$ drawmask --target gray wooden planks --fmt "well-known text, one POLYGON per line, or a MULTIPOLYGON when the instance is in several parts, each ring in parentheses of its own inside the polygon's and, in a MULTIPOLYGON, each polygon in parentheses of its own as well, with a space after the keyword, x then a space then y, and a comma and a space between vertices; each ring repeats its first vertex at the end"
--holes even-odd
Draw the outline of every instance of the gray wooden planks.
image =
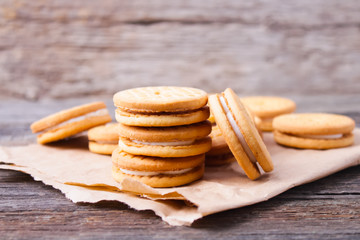
POLYGON ((360 2, 351 0, 282 1, 238 1, 234 0, 220 1, 150 1, 73 1, 69 0, 44 2, 38 1, 17 1, 5 0, 2 4, 3 13, 0 17, 0 69, 0 95, 24 99, 63 98, 103 94, 112 95, 114 91, 132 87, 150 85, 184 85, 204 88, 209 92, 221 91, 225 87, 232 87, 238 92, 244 94, 296 94, 309 95, 338 94, 358 94, 360 90, 359 46, 360 2))
POLYGON ((344 191, 340 194, 333 193, 332 185, 345 185, 349 182, 355 182, 359 186, 360 178, 359 173, 359 167, 354 167, 313 183, 298 187, 268 201, 247 207, 228 211, 208 216, 194 223, 193 228, 183 227, 171 227, 164 223, 150 211, 138 212, 128 209, 125 205, 114 202, 102 202, 94 205, 90 204, 73 204, 58 191, 41 183, 32 181, 30 177, 21 173, 5 170, 0 171, 1 185, 0 189, 1 197, 0 208, 1 214, 0 223, 0 232, 2 236, 18 238, 34 238, 38 237, 47 238, 53 236, 71 237, 75 239, 117 237, 139 239, 151 238, 170 239, 188 238, 195 239, 213 239, 220 238, 233 239, 244 237, 251 239, 277 239, 281 238, 312 239, 353 239, 359 236, 360 218, 359 214, 360 208, 358 199, 359 189, 357 193, 344 191), (317 190, 319 184, 323 186, 322 192, 317 190), (312 194, 304 194, 305 191, 312 194))

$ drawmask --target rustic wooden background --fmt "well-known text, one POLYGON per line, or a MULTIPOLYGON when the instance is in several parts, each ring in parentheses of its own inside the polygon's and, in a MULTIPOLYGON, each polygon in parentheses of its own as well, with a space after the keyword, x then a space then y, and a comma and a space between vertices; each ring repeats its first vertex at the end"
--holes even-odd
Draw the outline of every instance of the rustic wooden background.
MULTIPOLYGON (((53 112, 93 100, 104 100, 111 109, 113 93, 126 88, 153 85, 180 85, 198 87, 210 92, 218 92, 230 86, 240 94, 272 94, 288 96, 296 101, 300 111, 329 111, 345 114, 355 119, 359 128, 360 121, 360 0, 190 0, 117 0, 0 0, 0 145, 14 145, 34 143, 36 137, 28 128, 32 122, 53 112)), ((137 212, 118 202, 101 202, 97 204, 74 204, 58 191, 41 183, 22 173, 4 170, 0 171, 0 239, 40 239, 60 238, 85 239, 149 239, 176 239, 180 238, 203 239, 360 239, 360 184, 359 165, 303 186, 297 187, 263 203, 216 214, 200 219, 190 228, 168 226, 150 211, 137 212)))
POLYGON ((303 0, 299 1, 277 0, 208 0, 168 1, 126 0, 116 1, 56 0, 50 1, 0 0, 0 98, 10 98, 34 100, 46 98, 64 98, 94 95, 111 96, 114 92, 126 88, 149 85, 182 85, 199 87, 211 92, 221 91, 226 87, 231 87, 241 94, 318 95, 346 96, 350 99, 360 93, 360 0, 303 0))

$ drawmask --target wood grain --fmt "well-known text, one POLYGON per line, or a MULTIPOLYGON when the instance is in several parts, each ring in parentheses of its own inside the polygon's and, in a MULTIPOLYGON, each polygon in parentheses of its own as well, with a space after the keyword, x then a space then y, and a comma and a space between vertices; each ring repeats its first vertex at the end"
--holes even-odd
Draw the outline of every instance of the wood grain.
MULTIPOLYGON (((358 239, 360 235, 360 203, 359 199, 360 191, 360 165, 342 171, 314 182, 294 188, 270 200, 247 207, 226 211, 205 217, 195 222, 192 227, 173 227, 166 224, 151 211, 145 211, 137 212, 118 202, 112 201, 105 201, 95 204, 74 204, 59 191, 34 180, 28 174, 7 170, 0 170, 0 239, 36 239, 61 238, 84 239, 150 239, 237 239, 241 238, 252 239, 358 239)), ((29 124, 41 116, 87 100, 79 99, 77 100, 47 101, 39 103, 30 103, 7 101, 0 102, 0 145, 16 145, 23 143, 35 142, 35 136, 29 132, 29 124)), ((360 112, 346 113, 355 119, 358 127, 360 124, 360 112)))
POLYGON ((94 205, 82 204, 73 204, 59 192, 38 182, 34 182, 27 175, 13 171, 1 170, 0 175, 1 182, 0 189, 1 200, 0 205, 1 214, 0 223, 0 233, 7 238, 46 238, 52 236, 71 237, 75 239, 92 238, 112 238, 117 237, 139 239, 149 238, 174 239, 182 238, 201 239, 213 239, 222 238, 233 239, 241 237, 246 237, 250 239, 259 239, 265 237, 269 239, 290 238, 303 239, 354 239, 360 235, 360 205, 358 199, 360 192, 359 188, 341 190, 341 193, 332 190, 333 186, 343 186, 349 183, 360 185, 359 167, 354 167, 313 183, 298 187, 266 202, 243 208, 228 211, 209 216, 195 222, 192 228, 182 227, 172 227, 164 223, 150 211, 138 212, 128 209, 125 205, 114 202, 102 202, 94 205))
POLYGON ((166 1, 84 1, 59 0, 55 1, 23 1, 3 0, 0 18, 0 93, 2 97, 29 99, 77 97, 102 94, 110 97, 115 92, 126 88, 149 85, 183 85, 203 88, 209 92, 218 92, 229 86, 243 94, 285 94, 320 95, 324 94, 343 95, 358 94, 360 90, 360 44, 360 2, 352 0, 277 1, 238 1, 234 0, 220 1, 166 1))
MULTIPOLYGON (((348 114, 360 125, 360 114, 358 106, 360 89, 360 2, 356 0, 311 0, 293 1, 277 0, 269 1, 207 0, 171 1, 121 0, 86 1, 56 0, 43 1, 1 0, 0 9, 0 145, 17 145, 35 142, 35 137, 29 130, 30 123, 53 112, 93 100, 105 100, 110 109, 112 105, 111 98, 114 92, 127 88, 150 85, 178 85, 198 87, 210 92, 217 92, 231 86, 238 94, 273 94, 291 97, 297 102, 299 111, 324 111, 348 114)), ((150 211, 137 212, 120 203, 106 201, 95 204, 74 204, 58 191, 19 172, 0 169, 0 239, 38 239, 61 238, 84 239, 241 239, 360 239, 360 167, 356 166, 312 183, 297 187, 265 202, 208 216, 195 222, 192 227, 170 227, 150 211)))

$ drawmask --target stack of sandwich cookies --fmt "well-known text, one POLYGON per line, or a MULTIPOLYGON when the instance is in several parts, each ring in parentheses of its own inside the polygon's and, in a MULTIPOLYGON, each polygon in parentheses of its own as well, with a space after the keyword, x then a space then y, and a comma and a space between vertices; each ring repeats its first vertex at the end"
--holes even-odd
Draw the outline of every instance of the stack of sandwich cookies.
POLYGON ((222 134, 218 126, 214 125, 212 127, 212 131, 210 135, 210 136, 212 140, 212 146, 210 151, 206 153, 206 155, 205 162, 207 166, 215 166, 222 165, 236 161, 236 160, 233 155, 222 134))
POLYGON ((296 104, 291 100, 286 98, 266 96, 253 96, 251 97, 247 97, 241 98, 242 103, 254 114, 254 119, 257 126, 260 130, 265 131, 273 131, 272 122, 275 117, 280 115, 294 112, 296 108, 296 104))
POLYGON ((297 114, 287 114, 275 118, 273 123, 274 127, 274 138, 276 142, 282 145, 296 148, 309 149, 328 149, 344 147, 352 145, 354 142, 354 137, 352 132, 355 127, 355 123, 354 120, 346 116, 334 114, 318 113, 301 113, 297 114))
POLYGON ((258 178, 261 174, 258 165, 266 172, 269 172, 273 170, 273 164, 270 155, 255 126, 248 113, 236 94, 230 89, 226 89, 222 94, 218 94, 209 98, 209 102, 211 110, 215 118, 216 122, 230 149, 239 164, 249 178, 253 180, 258 178))
POLYGON ((113 152, 113 167, 112 172, 115 180, 120 181, 125 177, 136 179, 153 187, 168 187, 186 184, 203 177, 205 153, 211 149, 211 139, 208 135, 211 131, 211 123, 206 120, 209 116, 209 109, 206 105, 207 101, 207 95, 204 91, 192 88, 174 87, 149 87, 125 90, 114 95, 114 103, 117 108, 116 113, 116 118, 119 123, 119 147, 113 152), (134 162, 124 166, 124 161, 130 158, 138 160, 145 165, 140 167, 134 162), (147 168, 147 163, 154 167, 147 168))
POLYGON ((89 146, 89 150, 92 152, 100 154, 111 155, 113 151, 118 145, 119 138, 118 129, 118 124, 112 123, 111 124, 100 126, 93 128, 88 131, 89 146))
POLYGON ((37 137, 38 143, 43 144, 60 140, 70 137, 94 127, 105 124, 111 121, 111 117, 106 109, 106 105, 102 102, 96 102, 92 103, 79 106, 64 110, 54 114, 48 116, 33 123, 30 127, 33 133, 41 132, 37 137))

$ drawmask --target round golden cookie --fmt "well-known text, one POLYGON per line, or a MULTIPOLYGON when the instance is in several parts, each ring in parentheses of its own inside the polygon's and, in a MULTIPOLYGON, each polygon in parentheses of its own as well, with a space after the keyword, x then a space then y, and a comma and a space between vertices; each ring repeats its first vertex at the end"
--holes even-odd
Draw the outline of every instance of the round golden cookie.
POLYGON ((151 87, 135 88, 122 91, 119 92, 114 95, 113 100, 116 107, 120 107, 127 110, 139 112, 179 112, 195 110, 205 106, 207 102, 207 93, 202 90, 194 88, 184 87, 162 86, 157 87, 151 87))
POLYGON ((116 149, 118 146, 118 144, 109 144, 93 142, 89 142, 89 144, 88 146, 90 151, 94 153, 106 155, 111 155, 114 149, 116 149))
POLYGON ((209 100, 210 108, 223 135, 230 149, 240 166, 241 166, 248 177, 253 180, 257 178, 261 175, 260 171, 257 166, 257 162, 261 166, 264 171, 268 172, 273 170, 273 164, 270 155, 253 122, 242 103, 240 101, 238 97, 232 90, 228 88, 222 94, 218 94, 214 96, 210 96, 209 100))
POLYGON ((37 137, 38 143, 43 144, 56 141, 67 138, 87 130, 94 127, 105 124, 111 121, 111 117, 108 112, 104 103, 100 102, 91 103, 83 105, 66 110, 61 111, 39 120, 35 122, 31 125, 32 132, 36 132, 43 131, 37 137))
POLYGON ((88 139, 91 141, 98 141, 109 142, 109 141, 117 143, 119 138, 118 127, 119 129, 119 124, 117 123, 109 123, 109 124, 96 127, 93 128, 88 131, 88 139))
POLYGON ((113 163, 112 174, 116 181, 121 182, 125 177, 131 178, 153 187, 172 187, 187 184, 201 178, 204 172, 204 154, 190 157, 180 158, 160 158, 154 157, 133 155, 125 152, 118 148, 113 151, 112 159, 113 163))
POLYGON ((83 120, 78 121, 69 123, 55 128, 44 132, 44 133, 39 134, 37 137, 37 142, 41 144, 44 144, 68 138, 82 132, 94 127, 105 124, 111 121, 111 117, 109 116, 99 116, 95 117, 90 117, 83 120))
POLYGON ((170 142, 194 140, 206 137, 210 134, 212 128, 210 121, 203 121, 203 122, 187 125, 171 127, 144 127, 130 126, 119 124, 117 129, 120 136, 130 139, 135 140, 146 142, 170 142))
POLYGON ((118 124, 113 123, 111 124, 96 127, 89 130, 88 132, 89 146, 89 150, 92 152, 102 154, 111 155, 113 151, 118 145, 119 136, 118 131, 118 124))
POLYGON ((272 120, 274 119, 262 119, 258 117, 255 116, 254 118, 254 122, 259 131, 262 131, 269 132, 273 131, 272 120))
POLYGON ((244 97, 240 98, 241 102, 250 109, 251 112, 256 116, 260 118, 272 118, 279 115, 294 112, 296 108, 296 104, 292 100, 285 98, 281 97, 269 96, 251 96, 249 97, 244 97))
POLYGON ((129 153, 136 155, 140 155, 162 157, 184 157, 197 155, 205 153, 211 149, 211 137, 206 137, 189 142, 187 141, 183 143, 182 142, 178 143, 179 145, 167 145, 170 144, 174 144, 174 142, 162 142, 164 143, 156 142, 149 143, 147 142, 135 142, 135 140, 131 140, 127 138, 120 137, 119 141, 119 145, 122 150, 129 153), (159 144, 157 145, 150 145, 152 144, 159 144))
POLYGON ((94 103, 85 104, 68 109, 63 110, 59 112, 52 114, 37 121, 33 123, 32 123, 30 127, 33 133, 36 133, 44 130, 48 128, 53 127, 64 122, 77 117, 102 109, 106 109, 106 107, 105 103, 101 102, 92 102, 94 103))
POLYGON ((175 158, 143 156, 139 155, 135 155, 128 153, 124 151, 119 147, 113 152, 112 157, 113 164, 120 168, 131 170, 143 171, 152 172, 160 172, 193 168, 200 165, 204 162, 204 154, 186 157, 175 158))
POLYGON ((182 112, 171 113, 165 112, 153 113, 151 114, 147 113, 126 111, 118 107, 115 112, 115 117, 118 122, 127 125, 132 126, 155 127, 163 127, 184 125, 191 124, 199 122, 204 121, 208 118, 210 113, 209 108, 206 106, 195 110, 182 112))
POLYGON ((299 137, 295 135, 291 135, 280 132, 276 130, 274 132, 274 138, 276 142, 282 145, 296 148, 307 149, 312 149, 323 150, 327 149, 340 148, 350 146, 354 143, 354 137, 352 133, 345 134, 341 137, 336 139, 318 139, 306 137, 299 137))
POLYGON ((275 129, 279 131, 292 134, 315 135, 328 135, 349 133, 352 132, 355 127, 355 123, 354 120, 346 116, 337 114, 319 113, 294 113, 280 116, 275 118, 273 124, 275 129))
POLYGON ((249 108, 256 118, 255 117, 255 122, 258 129, 262 131, 273 131, 272 122, 273 118, 279 115, 294 112, 296 108, 296 104, 292 100, 285 98, 280 97, 262 96, 253 96, 251 97, 247 97, 241 98, 242 103, 249 108))
POLYGON ((354 141, 354 137, 352 132, 355 127, 355 121, 346 116, 336 114, 316 113, 299 113, 297 114, 287 114, 275 118, 273 123, 274 129, 274 138, 276 142, 283 145, 297 148, 312 149, 328 149, 344 147, 352 145, 354 141))
POLYGON ((131 177, 131 178, 141 182, 151 187, 158 188, 163 188, 179 186, 187 184, 193 182, 202 178, 204 174, 204 166, 202 165, 192 171, 185 174, 178 175, 174 176, 169 175, 149 176, 137 176, 123 173, 120 169, 114 166, 112 168, 112 175, 114 179, 118 182, 120 182, 127 177, 131 177))
POLYGON ((212 147, 210 151, 206 153, 205 161, 206 165, 221 165, 232 162, 236 160, 230 150, 224 138, 221 133, 220 128, 216 125, 212 127, 212 131, 210 135, 210 136, 212 140, 212 147))

